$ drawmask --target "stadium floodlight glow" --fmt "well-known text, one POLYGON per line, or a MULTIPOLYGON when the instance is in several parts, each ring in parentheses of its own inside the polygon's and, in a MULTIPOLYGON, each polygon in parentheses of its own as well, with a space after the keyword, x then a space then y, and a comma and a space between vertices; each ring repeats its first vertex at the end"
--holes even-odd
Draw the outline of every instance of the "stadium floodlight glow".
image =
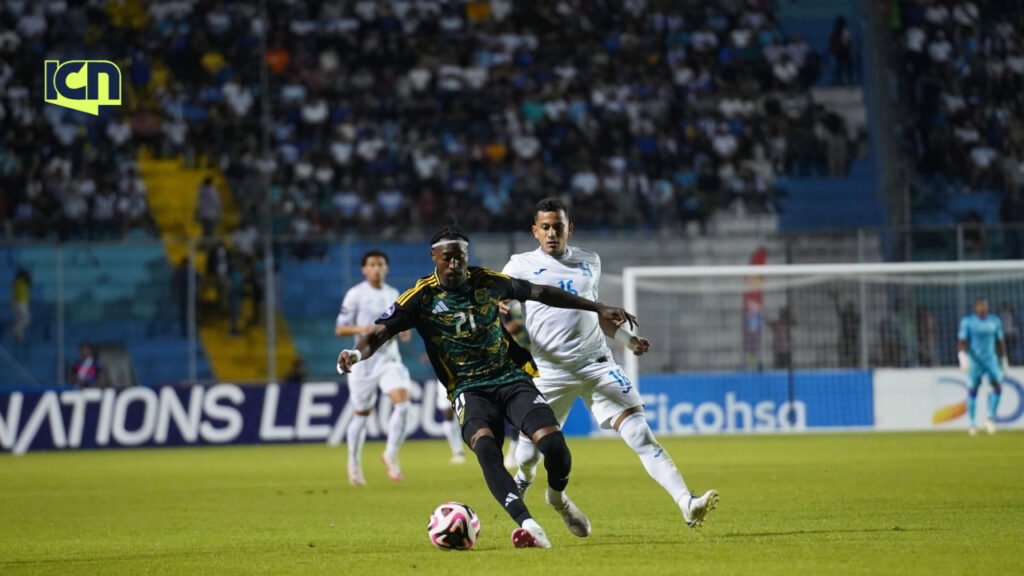
MULTIPOLYGON (((998 304, 1015 305, 1015 310, 1024 311, 1024 260, 999 260, 995 261, 894 263, 839 263, 829 264, 625 267, 622 272, 623 306, 641 320, 640 334, 652 339, 652 353, 641 360, 627 352, 622 359, 628 378, 637 383, 640 362, 668 372, 744 370, 742 359, 743 294, 756 290, 765 298, 761 314, 770 316, 784 306, 798 310, 795 324, 804 338, 829 338, 828 346, 835 348, 835 323, 833 319, 840 298, 854 305, 860 326, 855 352, 857 368, 872 368, 883 344, 878 341, 885 315, 908 304, 926 302, 940 318, 952 318, 969 312, 970 300, 983 296, 992 302, 992 314, 999 314, 998 304), (706 320, 699 328, 725 358, 715 364, 710 346, 695 352, 689 346, 700 337, 686 333, 685 315, 700 315, 706 320), (698 355, 698 361, 674 362, 672 355, 698 355), (828 325, 828 331, 815 325, 819 322, 828 325)), ((798 349, 801 342, 793 341, 794 356, 800 358, 791 361, 804 369, 839 367, 833 350, 819 361, 798 349)), ((946 322, 941 344, 945 346, 951 338, 946 322)))

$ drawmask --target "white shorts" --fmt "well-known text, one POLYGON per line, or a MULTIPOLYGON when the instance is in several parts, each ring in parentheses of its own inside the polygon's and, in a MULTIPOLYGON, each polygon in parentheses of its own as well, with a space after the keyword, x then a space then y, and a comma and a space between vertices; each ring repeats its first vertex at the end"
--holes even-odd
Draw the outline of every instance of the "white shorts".
POLYGON ((348 374, 349 400, 357 410, 363 411, 372 409, 376 402, 376 391, 378 387, 385 394, 397 389, 409 389, 411 384, 408 369, 400 362, 391 362, 380 365, 370 376, 357 376, 353 374, 348 374))
POLYGON ((627 409, 643 405, 643 401, 639 393, 618 364, 609 361, 589 365, 575 372, 557 371, 546 378, 542 369, 540 377, 534 379, 534 383, 543 394, 560 423, 564 423, 577 397, 582 398, 585 404, 602 428, 611 429, 613 419, 627 409))

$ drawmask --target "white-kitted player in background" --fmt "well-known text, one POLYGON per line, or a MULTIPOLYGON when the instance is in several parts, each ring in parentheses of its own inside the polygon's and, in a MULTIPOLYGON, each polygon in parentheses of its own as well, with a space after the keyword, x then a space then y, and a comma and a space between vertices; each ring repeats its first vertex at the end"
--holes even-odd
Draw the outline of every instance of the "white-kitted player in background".
MULTIPOLYGON (((613 428, 638 455, 648 474, 664 488, 678 505, 687 524, 697 528, 717 503, 719 494, 711 489, 698 498, 692 495, 672 459, 655 438, 647 422, 640 394, 613 358, 605 337, 613 337, 638 356, 644 354, 651 344, 648 340, 631 333, 626 325, 614 325, 599 319, 597 314, 578 310, 554 308, 535 301, 523 302, 526 328, 530 338, 530 350, 541 375, 533 381, 549 403, 556 417, 563 425, 576 398, 581 397, 602 428, 613 428)), ((512 256, 503 270, 504 274, 539 284, 551 285, 593 301, 598 299, 601 264, 598 254, 567 244, 573 229, 566 205, 558 198, 546 198, 536 205, 532 230, 540 245, 536 250, 512 256)), ((528 438, 520 437, 516 453, 519 469, 515 478, 523 494, 534 479, 540 455, 528 438)))
MULTIPOLYGON (((361 457, 366 435, 366 421, 376 403, 377 388, 388 395, 392 403, 392 410, 387 426, 387 445, 381 458, 391 479, 399 482, 402 478, 398 457, 398 449, 404 441, 409 404, 410 377, 408 370, 402 362, 397 341, 393 340, 383 347, 371 358, 356 365, 348 376, 349 400, 354 406, 355 410, 346 432, 346 441, 348 445, 348 468, 349 482, 353 485, 365 485, 361 462, 361 457)), ((354 336, 356 340, 371 330, 375 322, 399 296, 398 290, 386 284, 389 257, 379 250, 371 250, 362 255, 361 266, 365 280, 347 291, 336 321, 335 334, 340 337, 354 336)), ((411 333, 405 332, 399 336, 405 342, 411 338, 411 333)))

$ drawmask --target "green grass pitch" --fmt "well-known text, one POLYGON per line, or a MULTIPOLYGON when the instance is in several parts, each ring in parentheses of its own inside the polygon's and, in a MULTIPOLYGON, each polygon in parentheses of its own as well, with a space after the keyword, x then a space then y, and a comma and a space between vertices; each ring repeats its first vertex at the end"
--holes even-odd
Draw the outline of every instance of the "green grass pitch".
POLYGON ((310 445, 45 453, 0 457, 0 574, 483 574, 487 575, 800 574, 1024 574, 1024 433, 1005 431, 993 436, 968 437, 965 433, 717 436, 663 439, 693 491, 718 488, 722 500, 701 531, 687 529, 674 505, 623 443, 616 439, 569 439, 575 464, 569 493, 592 520, 593 535, 582 540, 571 535, 543 500, 543 488, 527 493, 527 503, 552 540, 552 550, 514 549, 508 539, 514 525, 488 493, 475 460, 459 466, 448 464, 447 446, 438 441, 410 442, 403 449, 404 482, 390 482, 378 460, 381 443, 369 443, 365 454, 367 487, 346 485, 345 448, 310 445), (436 505, 452 499, 469 503, 481 516, 482 532, 476 547, 467 553, 434 550, 425 534, 428 516, 436 505))

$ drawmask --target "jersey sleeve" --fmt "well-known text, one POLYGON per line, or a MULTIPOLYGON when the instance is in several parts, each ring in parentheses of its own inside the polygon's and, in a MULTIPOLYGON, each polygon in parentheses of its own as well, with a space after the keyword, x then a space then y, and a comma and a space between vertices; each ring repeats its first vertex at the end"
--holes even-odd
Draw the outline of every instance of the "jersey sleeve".
POLYGON ((961 321, 959 327, 957 336, 958 340, 962 340, 964 341, 968 340, 969 326, 969 317, 964 317, 961 321))
POLYGON ((532 292, 532 284, 527 281, 512 277, 508 277, 508 299, 523 301, 528 300, 532 292))
POLYGON ((355 290, 349 290, 346 294, 341 305, 336 321, 336 326, 351 326, 355 325, 355 321, 358 310, 358 298, 355 290))
POLYGON ((502 270, 501 273, 511 277, 516 277, 518 269, 517 260, 516 256, 513 255, 505 265, 502 270))
POLYGON ((422 291, 414 288, 400 295, 396 301, 376 319, 375 324, 384 325, 392 335, 414 328, 417 320, 417 308, 419 301, 422 297, 422 291))

